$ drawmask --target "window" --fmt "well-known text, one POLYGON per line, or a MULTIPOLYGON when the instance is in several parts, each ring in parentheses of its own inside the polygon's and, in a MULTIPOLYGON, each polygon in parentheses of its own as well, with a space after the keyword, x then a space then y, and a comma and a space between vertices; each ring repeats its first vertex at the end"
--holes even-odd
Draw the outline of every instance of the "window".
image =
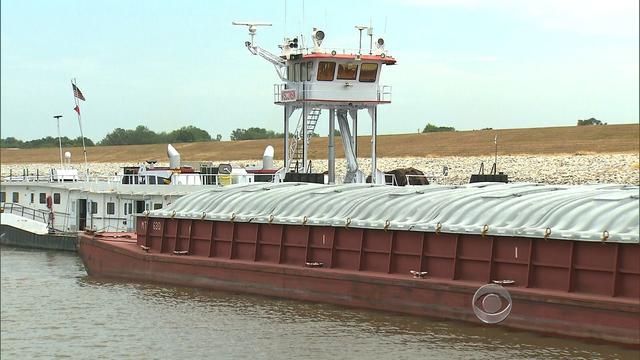
POLYGON ((91 214, 97 214, 98 212, 98 206, 97 202, 91 201, 91 214))
POLYGON ((161 209, 162 207, 162 203, 154 203, 153 208, 154 210, 161 209))
POLYGON ((343 63, 338 65, 338 68, 337 79, 348 80, 355 80, 356 78, 357 70, 358 66, 356 64, 348 63, 343 63))
POLYGON ((312 80, 312 76, 313 62, 307 62, 307 81, 311 81, 312 80))
POLYGON ((134 204, 130 203, 128 205, 128 214, 132 214, 133 213, 132 209, 133 205, 134 204))
POLYGON ((6 192, 2 191, 4 192, 0 192, 0 202, 4 203, 5 201, 6 203, 6 192))
POLYGON ((287 68, 287 80, 292 81, 293 81, 294 72, 293 67, 293 65, 288 65, 287 68))
POLYGON ((107 202, 107 214, 110 215, 114 215, 115 213, 115 203, 111 202, 107 202))
POLYGON ((128 208, 127 205, 129 205, 125 203, 124 206, 124 215, 128 215, 128 210, 127 212, 128 208))
POLYGON ((12 195, 12 202, 14 203, 18 203, 19 201, 19 193, 17 192, 13 192, 12 195))
POLYGON ((335 62, 319 62, 317 78, 318 81, 333 81, 334 77, 335 69, 335 62))
POLYGON ((378 64, 374 63, 363 63, 361 67, 359 81, 362 82, 375 82, 376 80, 377 72, 378 68, 378 64))
POLYGON ((301 79, 300 72, 301 74, 301 65, 302 64, 298 63, 294 65, 295 73, 294 77, 294 81, 299 82, 301 79))
POLYGON ((46 202, 46 193, 39 193, 39 203, 41 204, 45 204, 46 202))
POLYGON ((54 193, 53 200, 54 204, 60 204, 61 198, 60 193, 54 193))
POLYGON ((156 185, 156 176, 149 176, 149 184, 154 185, 156 185))
POLYGON ((300 64, 301 68, 301 81, 307 81, 307 67, 306 63, 302 63, 300 64))
POLYGON ((35 195, 36 194, 32 193, 30 195, 30 203, 33 204, 35 200, 35 195))
POLYGON ((150 206, 148 202, 145 202, 145 211, 149 211, 149 206, 150 206))

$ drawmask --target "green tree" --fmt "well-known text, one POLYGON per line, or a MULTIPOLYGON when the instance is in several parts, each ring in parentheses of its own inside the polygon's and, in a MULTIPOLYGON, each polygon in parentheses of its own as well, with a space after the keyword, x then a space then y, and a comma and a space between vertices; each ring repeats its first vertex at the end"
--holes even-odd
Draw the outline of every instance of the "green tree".
POLYGON ((603 122, 594 118, 590 118, 588 119, 582 120, 578 120, 577 122, 577 126, 598 125, 608 125, 605 123, 601 123, 603 122))
POLYGON ((230 138, 232 141, 243 140, 268 139, 271 138, 276 138, 283 137, 283 134, 277 133, 271 130, 269 130, 262 128, 253 127, 246 129, 241 129, 239 128, 232 131, 230 138))
POLYGON ((430 123, 428 123, 425 127, 422 132, 424 133, 435 132, 443 132, 456 131, 454 127, 437 126, 430 123))
POLYGON ((0 147, 5 148, 18 148, 23 147, 24 143, 22 140, 17 139, 14 137, 6 137, 8 138, 4 138, 0 139, 0 147))
POLYGON ((208 141, 212 140, 210 134, 206 131, 202 129, 192 126, 186 126, 179 129, 175 130, 171 132, 166 135, 166 142, 185 142, 208 141))

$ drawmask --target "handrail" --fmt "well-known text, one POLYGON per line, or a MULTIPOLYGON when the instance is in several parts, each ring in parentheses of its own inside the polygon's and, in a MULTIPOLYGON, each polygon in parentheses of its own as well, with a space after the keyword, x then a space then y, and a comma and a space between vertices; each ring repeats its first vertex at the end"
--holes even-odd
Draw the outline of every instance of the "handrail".
MULTIPOLYGON (((355 102, 359 101, 369 101, 392 102, 392 85, 378 85, 376 89, 369 88, 363 89, 352 89, 349 91, 349 95, 355 102)), ((327 89, 328 90, 314 89, 303 89, 301 92, 294 88, 287 88, 287 83, 275 83, 273 86, 273 103, 283 103, 282 94, 282 90, 296 90, 296 101, 313 98, 318 96, 322 97, 326 94, 331 94, 335 95, 335 90, 327 89)), ((356 80, 351 81, 343 80, 334 80, 334 82, 351 82, 356 83, 356 80)), ((369 83, 361 83, 368 85, 369 83)))
MULTIPOLYGON (((141 185, 167 185, 162 182, 163 178, 157 175, 120 174, 118 175, 94 175, 71 180, 54 179, 49 175, 4 176, 0 177, 0 181, 4 183, 34 182, 47 183, 66 183, 70 182, 77 183, 92 183, 105 182, 114 184, 141 185), (159 178, 162 183, 157 183, 159 178)), ((250 173, 246 174, 213 174, 191 173, 181 173, 176 177, 172 177, 173 182, 170 185, 229 185, 233 183, 250 183, 254 182, 254 174, 250 173)), ((271 177, 270 182, 275 182, 277 177, 273 174, 270 174, 271 177)))
POLYGON ((49 216, 49 212, 42 210, 28 207, 15 203, 7 202, 1 204, 3 212, 21 216, 22 217, 47 224, 49 216))

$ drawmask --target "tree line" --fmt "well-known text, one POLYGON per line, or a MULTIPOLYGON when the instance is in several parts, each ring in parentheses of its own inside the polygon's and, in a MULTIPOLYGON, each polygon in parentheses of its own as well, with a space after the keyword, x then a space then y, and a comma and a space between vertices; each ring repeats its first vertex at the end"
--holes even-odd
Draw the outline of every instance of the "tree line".
MULTIPOLYGON (((187 126, 168 132, 155 132, 142 124, 133 129, 128 129, 116 128, 105 136, 102 140, 95 142, 89 138, 85 137, 85 146, 92 146, 131 145, 140 144, 176 143, 210 141, 220 141, 222 137, 219 133, 214 138, 205 130, 192 126, 187 126)), ((59 147, 58 137, 47 136, 43 138, 26 141, 19 140, 14 137, 0 138, 0 147, 5 148, 28 148, 59 147)), ((82 146, 82 138, 78 137, 74 139, 70 139, 66 137, 61 137, 62 145, 66 147, 77 147, 82 146)))
MULTIPOLYGON (((95 142, 85 136, 85 146, 92 146, 130 145, 141 144, 176 143, 212 141, 219 141, 223 138, 219 133, 213 138, 207 131, 194 126, 185 126, 169 132, 156 132, 143 125, 139 125, 133 129, 116 128, 105 136, 102 140, 95 142)), ((43 138, 25 141, 19 140, 14 137, 0 138, 0 148, 25 148, 58 147, 58 137, 47 136, 43 138)), ((283 138, 285 134, 263 128, 251 127, 246 129, 238 128, 231 132, 230 137, 231 141, 283 138)), ((428 123, 423 129, 422 133, 457 131, 454 127, 436 125, 428 123)), ((65 136, 61 138, 63 147, 77 147, 82 146, 82 137, 70 138, 65 136)), ((577 126, 592 125, 604 125, 608 124, 594 118, 583 120, 578 120, 577 126)), ((340 132, 336 128, 335 135, 340 137, 340 132)), ((313 132, 314 137, 320 136, 313 132)), ((482 130, 489 130, 492 128, 485 128, 482 130)), ((295 135, 290 133, 291 138, 295 135)))

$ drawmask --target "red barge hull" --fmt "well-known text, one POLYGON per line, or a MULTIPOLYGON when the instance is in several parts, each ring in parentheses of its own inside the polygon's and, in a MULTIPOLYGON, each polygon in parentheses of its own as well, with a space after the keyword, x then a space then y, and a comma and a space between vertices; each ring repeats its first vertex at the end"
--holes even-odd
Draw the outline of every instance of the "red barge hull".
POLYGON ((565 336, 640 346, 640 247, 636 244, 582 242, 578 241, 385 230, 277 224, 244 223, 206 220, 139 217, 138 233, 129 239, 113 234, 84 234, 80 236, 79 252, 89 275, 216 289, 343 305, 483 324, 473 313, 472 297, 479 287, 495 280, 509 279, 516 282, 507 288, 513 301, 512 312, 499 326, 565 336), (414 278, 409 271, 428 272, 425 278, 414 278))

